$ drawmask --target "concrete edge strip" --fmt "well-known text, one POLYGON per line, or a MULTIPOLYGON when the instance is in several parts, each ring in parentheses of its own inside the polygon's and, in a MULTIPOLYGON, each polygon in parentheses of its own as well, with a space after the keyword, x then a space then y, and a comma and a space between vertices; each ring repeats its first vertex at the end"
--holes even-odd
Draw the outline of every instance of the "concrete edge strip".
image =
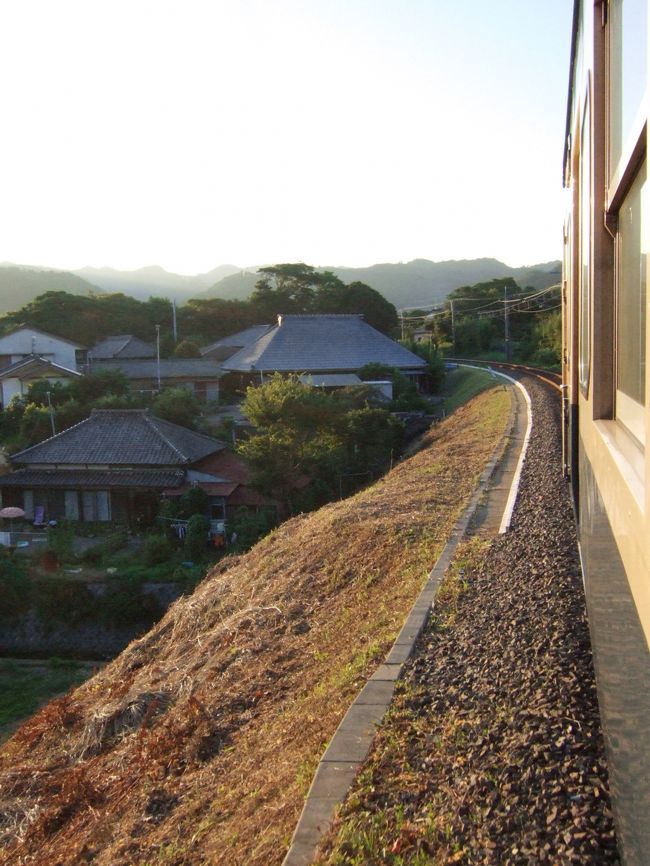
MULTIPOLYGON (((313 862, 319 842, 331 824, 337 808, 344 800, 361 766, 369 753, 376 731, 391 703, 396 682, 401 676, 404 664, 408 660, 433 608, 438 589, 459 543, 463 538, 488 483, 505 452, 516 422, 516 402, 513 398, 507 429, 482 473, 468 504, 457 521, 441 553, 408 615, 403 626, 386 658, 370 678, 348 709, 320 760, 309 790, 288 851, 281 866, 308 866, 313 862)), ((516 380, 502 374, 497 374, 515 384, 516 380)))
POLYGON ((488 371, 494 377, 499 377, 507 380, 518 388, 524 396, 527 408, 527 426, 519 458, 512 481, 502 520, 497 534, 505 534, 510 527, 520 484, 521 476, 526 457, 529 442, 532 431, 532 406, 529 394, 521 382, 512 377, 488 367, 468 364, 458 364, 464 368, 488 371))

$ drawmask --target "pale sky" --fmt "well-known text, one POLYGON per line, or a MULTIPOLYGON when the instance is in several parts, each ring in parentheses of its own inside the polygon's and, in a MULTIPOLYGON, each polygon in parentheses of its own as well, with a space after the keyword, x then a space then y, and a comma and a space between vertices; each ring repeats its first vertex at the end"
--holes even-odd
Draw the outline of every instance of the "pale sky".
POLYGON ((562 156, 570 42, 572 0, 165 0, 0 0, 0 260, 62 268, 109 265, 126 269, 156 264, 180 273, 198 273, 228 262, 240 266, 299 260, 318 266, 361 266, 378 262, 494 256, 514 266, 560 258, 562 227, 562 156))

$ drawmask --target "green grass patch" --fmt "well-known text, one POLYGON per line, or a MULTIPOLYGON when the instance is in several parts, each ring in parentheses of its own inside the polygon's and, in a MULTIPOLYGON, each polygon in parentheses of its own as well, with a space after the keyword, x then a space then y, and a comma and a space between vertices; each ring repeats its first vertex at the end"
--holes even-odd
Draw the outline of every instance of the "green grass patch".
POLYGON ((459 367, 448 372, 445 379, 445 386, 442 393, 444 400, 444 407, 447 415, 451 414, 458 408, 483 391, 500 385, 501 381, 495 378, 487 371, 459 367))
POLYGON ((53 658, 39 663, 7 659, 0 660, 0 741, 9 735, 15 725, 30 716, 51 698, 83 682, 92 674, 92 668, 88 663, 69 660, 62 660, 53 658))

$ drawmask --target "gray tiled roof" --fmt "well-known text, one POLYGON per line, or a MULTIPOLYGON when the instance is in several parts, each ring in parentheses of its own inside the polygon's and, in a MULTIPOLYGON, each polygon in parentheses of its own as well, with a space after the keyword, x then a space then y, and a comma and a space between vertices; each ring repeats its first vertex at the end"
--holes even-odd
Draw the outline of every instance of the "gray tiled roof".
MULTIPOLYGON (((160 375, 162 380, 178 379, 209 380, 214 381, 223 375, 222 367, 217 361, 206 358, 174 358, 160 360, 160 375)), ((156 380, 158 373, 158 363, 155 359, 151 360, 144 359, 123 360, 117 358, 104 360, 92 360, 90 367, 94 372, 100 369, 120 369, 128 379, 147 379, 156 380)))
POLYGON ((107 337, 94 345, 90 351, 91 358, 96 360, 103 359, 108 359, 117 357, 126 359, 131 358, 151 358, 156 356, 156 351, 154 345, 146 342, 132 335, 115 335, 107 337))
POLYGON ((54 470, 42 469, 21 469, 0 477, 0 487, 36 488, 40 487, 57 488, 92 488, 96 489, 119 488, 152 488, 161 489, 178 487, 186 481, 184 471, 162 470, 99 470, 59 469, 54 470))
POLYGON ((343 373, 325 374, 316 373, 303 375, 302 374, 299 378, 302 383, 316 387, 343 387, 359 385, 363 382, 356 374, 350 373, 343 373))
POLYGON ((0 368, 0 379, 7 378, 21 378, 21 376, 41 372, 45 375, 45 371, 49 370, 51 376, 69 375, 79 377, 83 374, 75 370, 59 365, 47 358, 35 355, 30 355, 19 360, 5 367, 0 368))
POLYGON ((19 464, 47 464, 155 466, 186 466, 225 448, 225 444, 219 441, 150 415, 147 410, 93 410, 90 417, 61 433, 10 457, 12 461, 19 464))
POLYGON ((368 363, 380 363, 406 370, 418 370, 426 367, 426 362, 366 323, 360 315, 290 315, 279 317, 279 324, 251 345, 242 349, 221 364, 224 370, 243 372, 258 371, 311 372, 333 372, 356 371, 368 363))
POLYGON ((1 340, 10 335, 12 335, 24 330, 32 331, 43 336, 51 338, 58 341, 66 343, 78 349, 85 349, 84 345, 72 341, 66 338, 35 328, 28 324, 24 323, 15 326, 3 332, 0 336, 0 340, 1 340))
POLYGON ((270 330, 273 326, 269 324, 264 324, 250 327, 234 334, 222 338, 200 349, 202 355, 208 354, 213 350, 222 347, 234 347, 241 348, 246 347, 253 343, 270 330))

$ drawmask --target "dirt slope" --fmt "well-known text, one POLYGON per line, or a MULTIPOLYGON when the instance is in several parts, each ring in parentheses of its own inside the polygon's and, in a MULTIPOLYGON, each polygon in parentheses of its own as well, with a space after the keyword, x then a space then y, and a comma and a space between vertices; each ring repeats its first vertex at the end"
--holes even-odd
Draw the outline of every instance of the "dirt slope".
POLYGON ((0 864, 178 864, 221 863, 271 866, 282 861, 318 758, 352 698, 386 652, 506 424, 510 396, 498 388, 481 395, 430 433, 423 450, 398 466, 382 481, 352 498, 288 522, 242 557, 225 560, 189 597, 180 599, 149 634, 129 646, 116 660, 81 688, 47 706, 16 733, 0 752, 0 864))

